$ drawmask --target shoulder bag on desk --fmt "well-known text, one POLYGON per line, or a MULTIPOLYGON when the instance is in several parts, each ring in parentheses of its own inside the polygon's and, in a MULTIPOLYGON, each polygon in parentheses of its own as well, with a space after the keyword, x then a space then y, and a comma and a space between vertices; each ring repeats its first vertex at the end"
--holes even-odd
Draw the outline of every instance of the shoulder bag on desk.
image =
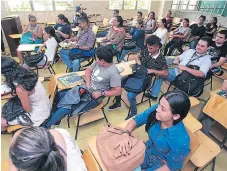
MULTIPOLYGON (((183 91, 190 96, 198 97, 199 96, 203 93, 204 86, 205 80, 205 78, 199 77, 197 77, 186 71, 182 71, 182 73, 176 76, 175 80, 173 81, 173 85, 174 85, 179 89, 183 91)), ((200 56, 200 57, 191 60, 185 65, 188 67, 192 69, 198 70, 201 69, 197 66, 193 65, 189 65, 189 63, 202 57, 204 56, 200 56)), ((194 56, 195 52, 194 54, 191 56, 194 56)))
POLYGON ((97 150, 103 163, 108 171, 131 171, 141 165, 144 159, 145 151, 145 145, 143 141, 138 139, 133 135, 129 135, 131 140, 132 147, 130 151, 130 155, 123 156, 125 155, 121 153, 120 154, 119 147, 116 148, 117 143, 118 145, 119 140, 122 140, 122 134, 127 131, 122 128, 114 126, 108 125, 103 128, 99 133, 97 137, 96 142, 97 150))
MULTIPOLYGON (((24 56, 25 63, 29 66, 31 67, 35 67, 38 63, 44 59, 45 54, 43 53, 39 53, 41 54, 36 54, 32 55, 28 54, 29 55, 24 56)), ((47 56, 46 59, 47 61, 47 56)))

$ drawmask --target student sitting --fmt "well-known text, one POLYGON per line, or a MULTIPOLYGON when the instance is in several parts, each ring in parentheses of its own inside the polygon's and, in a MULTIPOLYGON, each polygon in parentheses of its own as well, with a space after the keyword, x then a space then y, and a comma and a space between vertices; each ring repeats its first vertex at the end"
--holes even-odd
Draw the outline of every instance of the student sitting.
MULTIPOLYGON (((137 64, 143 65, 143 66, 147 68, 148 72, 151 76, 167 76, 168 74, 168 68, 165 57, 160 53, 161 44, 160 40, 161 41, 157 36, 151 35, 151 36, 147 38, 146 42, 147 44, 147 48, 144 49, 141 53, 136 59, 137 64)), ((137 113, 136 98, 137 94, 132 92, 128 92, 128 98, 130 105, 130 113, 128 118, 125 119, 127 119, 136 115, 137 113)), ((113 110, 119 108, 121 105, 120 100, 121 102, 121 97, 119 96, 117 97, 116 98, 116 103, 115 103, 111 106, 109 106, 108 110, 113 110)), ((146 93, 146 96, 150 97, 150 94, 146 93)))
POLYGON ((184 53, 174 59, 173 64, 178 65, 177 68, 172 68, 168 69, 168 76, 166 77, 160 77, 156 79, 152 88, 151 98, 155 100, 157 99, 160 92, 163 80, 172 81, 175 79, 178 74, 182 71, 186 71, 195 76, 205 78, 209 69, 211 65, 211 56, 207 54, 207 51, 211 43, 211 39, 205 37, 200 39, 196 47, 196 50, 192 49, 190 49, 184 52, 184 53), (199 66, 199 70, 193 69, 192 69, 186 66, 190 64, 191 65, 199 66))
POLYGON ((190 49, 195 49, 198 42, 200 38, 204 36, 206 29, 203 25, 203 24, 206 19, 206 17, 202 15, 199 17, 199 21, 198 24, 194 24, 190 26, 191 31, 191 35, 189 40, 190 44, 190 49))
POLYGON ((180 91, 174 91, 172 92, 168 92, 161 96, 159 103, 154 105, 143 112, 139 115, 134 118, 129 122, 125 128, 128 132, 122 134, 124 141, 119 139, 119 144, 116 144, 121 153, 128 156, 128 151, 132 148, 130 143, 129 134, 133 132, 135 129, 145 125, 145 129, 148 134, 149 139, 145 144, 146 148, 144 160, 141 166, 136 170, 157 171, 172 171, 181 170, 185 159, 189 155, 190 151, 190 138, 182 120, 186 117, 190 108, 190 101, 188 97, 184 92, 180 91))
MULTIPOLYGON (((90 89, 91 94, 94 99, 98 99, 103 97, 107 97, 116 96, 121 94, 121 78, 118 71, 116 67, 113 63, 113 51, 111 47, 109 46, 105 46, 97 49, 95 53, 96 55, 96 62, 89 67, 87 68, 85 76, 86 85, 88 89, 90 89)), ((52 125, 57 124, 64 117, 68 114, 70 114, 71 110, 63 107, 60 107, 51 117, 47 123, 46 122, 46 127, 48 128, 52 125)))
POLYGON ((151 34, 155 31, 156 27, 155 13, 154 12, 150 12, 148 16, 147 22, 146 20, 144 24, 145 33, 147 34, 151 34))
POLYGON ((217 24, 217 17, 212 17, 210 23, 209 22, 206 26, 206 29, 205 36, 207 36, 211 38, 213 38, 215 33, 216 33, 218 27, 217 24))
POLYGON ((227 30, 221 30, 221 31, 217 33, 215 40, 215 41, 212 42, 211 46, 208 50, 208 53, 212 56, 211 61, 212 59, 212 64, 210 68, 213 73, 220 73, 220 69, 222 74, 223 72, 220 67, 227 61, 227 45, 224 43, 227 42, 227 30))
MULTIPOLYGON (((215 121, 215 120, 210 117, 203 112, 203 109, 205 105, 203 105, 203 107, 201 109, 200 114, 198 118, 198 120, 202 120, 201 119, 203 120, 201 122, 203 126, 202 128, 202 132, 208 136, 209 136, 209 132, 211 128, 215 121)), ((227 80, 225 80, 222 85, 221 89, 223 90, 217 94, 221 94, 219 95, 223 94, 226 94, 226 98, 227 96, 227 80)), ((227 113, 223 111, 223 114, 225 114, 227 113)))
POLYGON ((143 16, 142 18, 143 14, 140 10, 138 13, 137 11, 137 15, 130 23, 129 21, 128 25, 134 27, 136 26, 136 22, 140 19, 143 19, 143 16))
MULTIPOLYGON (((25 26, 25 28, 23 30, 22 37, 20 41, 20 44, 31 44, 29 43, 33 44, 35 43, 36 44, 40 44, 42 41, 43 33, 43 29, 37 24, 37 20, 35 16, 31 15, 28 16, 29 22, 29 24, 25 26), (30 32, 30 35, 28 35, 29 39, 27 40, 28 39, 23 39, 23 36, 25 36, 25 34, 29 34, 30 32)), ((17 51, 17 55, 19 59, 19 64, 21 65, 25 64, 24 63, 23 55, 21 51, 17 51)), ((36 49, 35 52, 37 51, 36 49)))
POLYGON ((127 39, 128 38, 132 38, 133 41, 136 42, 136 47, 132 49, 129 49, 127 50, 123 48, 123 50, 122 50, 120 58, 119 59, 118 58, 119 62, 123 60, 124 60, 125 55, 129 52, 136 52, 140 50, 144 47, 145 32, 146 31, 142 30, 143 24, 143 20, 139 19, 136 25, 136 27, 130 29, 130 32, 126 34, 127 39))
POLYGON ((65 39, 69 39, 72 33, 72 28, 71 30, 70 21, 69 23, 68 18, 66 18, 63 14, 59 14, 58 17, 58 22, 54 27, 56 35, 56 39, 58 43, 59 43, 65 40, 65 39))
POLYGON ((183 53, 182 47, 183 45, 183 43, 187 41, 187 38, 190 33, 189 23, 189 19, 187 18, 186 18, 181 22, 183 23, 182 26, 179 27, 173 31, 172 40, 169 41, 165 46, 164 52, 164 56, 171 56, 172 53, 175 48, 176 48, 181 52, 179 53, 183 53))
POLYGON ((6 57, 2 57, 1 60, 1 70, 4 77, 5 77, 7 86, 12 90, 11 94, 14 95, 12 96, 17 95, 19 99, 22 104, 22 106, 26 113, 22 116, 19 116, 15 118, 15 119, 11 121, 7 121, 6 119, 2 118, 1 119, 1 125, 2 131, 5 131, 8 126, 13 125, 21 124, 22 125, 29 125, 38 126, 40 125, 49 117, 50 113, 50 102, 45 89, 42 84, 38 79, 37 75, 33 72, 18 65, 19 64, 12 59, 13 58, 6 57), (24 115, 26 115, 25 119, 24 115))
POLYGON ((78 146, 67 130, 61 129, 60 128, 47 130, 48 129, 37 127, 28 127, 23 129, 16 132, 12 139, 10 144, 9 155, 10 159, 9 166, 11 171, 17 171, 21 170, 26 171, 88 171, 82 158, 82 155, 78 146))
POLYGON ((61 49, 59 52, 60 56, 69 69, 69 71, 73 71, 74 72, 79 71, 80 66, 80 62, 81 63, 87 59, 88 57, 92 56, 94 43, 95 41, 95 35, 94 33, 89 26, 88 18, 84 17, 82 17, 78 19, 80 29, 76 37, 72 37, 70 40, 66 40, 66 42, 72 41, 71 46, 73 48, 72 50, 68 49, 61 49), (81 54, 85 57, 84 58, 76 59, 71 59, 69 55, 72 51, 72 55, 81 54))
POLYGON ((81 17, 86 17, 87 19, 87 14, 83 12, 80 6, 76 6, 75 8, 75 12, 76 14, 73 19, 73 22, 74 26, 78 26, 79 24, 78 19, 81 17))
POLYGON ((117 18, 116 16, 112 22, 112 29, 111 27, 107 35, 102 41, 101 46, 112 45, 112 46, 114 45, 116 46, 116 50, 118 54, 119 53, 121 52, 123 45, 124 47, 125 36, 126 38, 126 33, 123 27, 123 20, 121 16, 117 16, 117 18))
POLYGON ((167 27, 166 27, 169 32, 172 26, 173 18, 171 17, 172 13, 169 9, 168 11, 165 18, 167 23, 167 27))
MULTIPOLYGON (((114 9, 113 12, 113 17, 110 19, 109 24, 111 27, 113 24, 114 19, 115 21, 115 17, 119 16, 119 10, 118 9, 114 9)), ((98 38, 101 37, 105 37, 108 33, 109 28, 108 30, 108 28, 106 29, 102 32, 97 33, 96 37, 98 38)))
MULTIPOLYGON (((164 45, 167 37, 168 30, 166 28, 167 22, 166 24, 166 20, 164 17, 163 19, 159 19, 157 25, 158 29, 151 35, 155 35, 161 39, 161 41, 162 45, 164 45)), ((150 35, 148 34, 146 37, 147 37, 150 35)))
POLYGON ((41 53, 42 50, 45 46, 47 50, 46 49, 45 54, 47 57, 47 61, 46 60, 45 58, 36 65, 43 65, 47 62, 47 63, 46 66, 47 67, 53 63, 56 52, 56 48, 58 47, 58 44, 55 38, 55 31, 53 27, 49 26, 44 28, 44 40, 46 40, 42 46, 40 46, 37 52, 37 53, 41 53))

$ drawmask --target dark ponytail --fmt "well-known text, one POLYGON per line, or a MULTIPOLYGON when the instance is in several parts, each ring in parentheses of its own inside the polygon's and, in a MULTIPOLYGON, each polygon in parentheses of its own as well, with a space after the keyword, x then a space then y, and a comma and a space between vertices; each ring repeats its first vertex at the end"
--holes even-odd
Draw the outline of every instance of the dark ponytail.
MULTIPOLYGON (((174 91, 171 91, 164 94, 160 97, 159 102, 163 97, 168 101, 170 108, 172 114, 179 114, 180 116, 181 117, 177 120, 173 120, 173 125, 175 125, 182 121, 187 115, 189 111, 191 105, 190 102, 188 95, 182 91, 178 90, 174 91)), ((161 122, 156 119, 156 110, 149 115, 147 125, 146 123, 145 129, 147 133, 149 129, 149 128, 157 122, 161 122)))
POLYGON ((58 18, 62 20, 66 23, 70 25, 70 23, 67 17, 66 18, 63 14, 59 14, 58 17, 58 18))

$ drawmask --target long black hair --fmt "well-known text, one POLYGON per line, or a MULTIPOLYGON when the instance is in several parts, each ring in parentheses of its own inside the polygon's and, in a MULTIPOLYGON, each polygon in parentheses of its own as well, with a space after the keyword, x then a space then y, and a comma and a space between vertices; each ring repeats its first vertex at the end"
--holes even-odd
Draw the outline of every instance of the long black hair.
POLYGON ((55 37, 55 30, 52 26, 48 26, 44 28, 45 32, 49 34, 50 34, 51 37, 55 37))
POLYGON ((121 27, 123 27, 123 18, 120 16, 116 16, 118 22, 119 22, 118 26, 121 27))
MULTIPOLYGON (((159 101, 164 97, 168 102, 169 103, 172 114, 179 114, 180 116, 180 118, 176 120, 173 120, 173 125, 175 125, 180 122, 186 117, 191 105, 190 102, 188 95, 182 91, 178 90, 174 91, 171 91, 164 94, 160 97, 159 101)), ((148 132, 149 128, 157 122, 159 122, 156 118, 156 111, 154 111, 149 115, 148 120, 148 121, 145 127, 146 132, 148 132)))
POLYGON ((67 17, 66 18, 63 14, 59 14, 58 17, 58 18, 62 20, 66 23, 70 25, 70 23, 67 17))
POLYGON ((164 25, 165 28, 167 28, 167 23, 166 18, 162 18, 161 20, 164 25))
POLYGON ((1 71, 4 76, 6 80, 6 84, 10 87, 12 91, 11 93, 12 95, 16 94, 16 87, 17 85, 21 85, 25 90, 29 91, 33 90, 38 80, 38 76, 32 71, 27 69, 20 66, 19 65, 16 61, 11 58, 7 57, 1 57, 1 71))

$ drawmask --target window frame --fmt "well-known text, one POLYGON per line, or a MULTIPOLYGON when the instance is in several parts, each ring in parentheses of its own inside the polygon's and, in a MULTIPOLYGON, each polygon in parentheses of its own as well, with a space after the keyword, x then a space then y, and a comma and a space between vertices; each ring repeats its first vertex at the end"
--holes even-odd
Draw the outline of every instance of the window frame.
MULTIPOLYGON (((131 9, 125 9, 124 7, 125 3, 124 5, 125 0, 122 0, 122 4, 121 8, 117 8, 115 9, 124 10, 147 10, 149 9, 144 9, 138 8, 138 1, 140 0, 134 0, 136 1, 135 4, 135 8, 131 9)), ((112 8, 110 8, 110 0, 109 1, 109 5, 108 9, 112 10, 112 8)), ((150 2, 149 1, 152 1, 150 0, 146 0, 148 1, 148 4, 150 4, 150 2)), ((145 1, 147 1, 145 0, 143 0, 145 1)))

